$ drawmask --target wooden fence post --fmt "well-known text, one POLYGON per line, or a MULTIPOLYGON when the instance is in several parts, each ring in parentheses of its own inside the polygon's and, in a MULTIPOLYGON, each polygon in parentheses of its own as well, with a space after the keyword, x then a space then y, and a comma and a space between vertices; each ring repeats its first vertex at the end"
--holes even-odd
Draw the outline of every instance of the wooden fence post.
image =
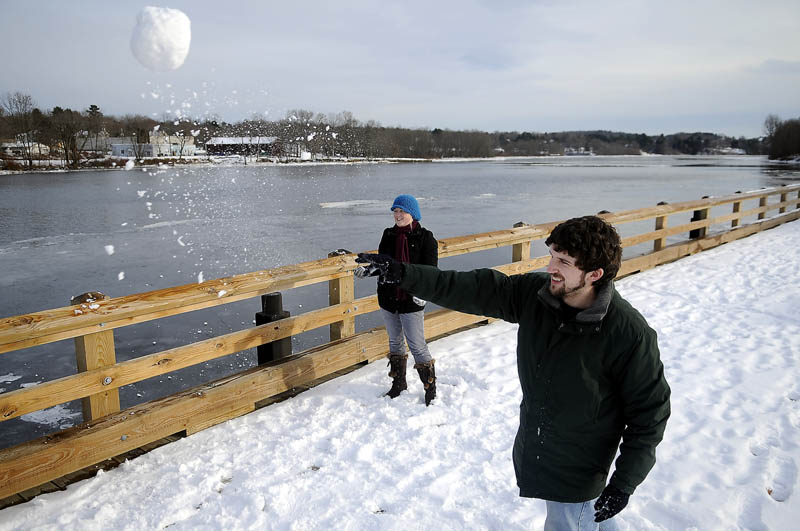
MULTIPOLYGON (((733 208, 732 212, 735 213, 739 213, 741 209, 741 201, 737 201, 733 203, 733 208)), ((731 227, 734 228, 738 226, 740 222, 740 218, 736 218, 731 221, 731 227)), ((742 192, 737 190, 736 194, 740 194, 742 192)))
MULTIPOLYGON (((354 278, 352 274, 340 278, 334 279, 329 281, 329 305, 333 305, 348 302, 354 301, 354 278)), ((355 333, 355 317, 344 317, 342 321, 335 322, 330 325, 330 340, 333 341, 354 335, 355 333)), ((328 254, 329 257, 337 256, 343 254, 341 251, 334 251, 328 254)))
MULTIPOLYGON (((512 262, 517 262, 530 259, 531 243, 530 239, 528 241, 515 244, 512 245, 512 262)), ((516 228, 527 226, 527 224, 521 221, 514 224, 513 227, 516 228)))
MULTIPOLYGON (((787 192, 786 194, 785 192, 780 194, 780 202, 782 203, 786 201, 787 199, 787 192)), ((779 213, 781 213, 781 214, 786 212, 786 206, 782 206, 781 208, 780 206, 779 213)), ((782 185, 785 186, 787 185, 782 185)))
MULTIPOLYGON (((111 366, 116 364, 113 330, 108 330, 74 338, 78 373, 96 369, 111 366)), ((83 398, 82 403, 83 418, 85 422, 119 411, 120 405, 118 388, 114 387, 100 393, 83 398)), ((71 298, 71 304, 79 307, 74 311, 87 312, 93 310, 92 306, 97 301, 107 298, 104 294, 97 292, 88 292, 71 298)), ((106 377, 102 384, 109 385, 112 381, 111 377, 106 377)))
MULTIPOLYGON (((767 196, 764 196, 759 199, 759 207, 763 207, 767 205, 767 196)), ((757 220, 764 220, 766 216, 766 212, 760 212, 759 211, 757 220)))
MULTIPOLYGON (((655 218, 655 230, 657 231, 666 228, 667 224, 667 220, 668 216, 659 216, 655 218)), ((664 246, 665 239, 663 237, 654 240, 653 252, 656 252, 662 250, 664 246)), ((659 206, 669 204, 665 201, 663 201, 658 203, 659 206)))
MULTIPOLYGON (((694 211, 691 220, 692 222, 697 221, 704 220, 708 218, 709 208, 705 208, 703 209, 699 209, 694 211)), ((701 227, 703 228, 694 229, 690 230, 689 237, 691 239, 697 239, 705 237, 707 233, 707 227, 701 227)), ((706 199, 710 196, 703 196, 702 199, 706 199)))

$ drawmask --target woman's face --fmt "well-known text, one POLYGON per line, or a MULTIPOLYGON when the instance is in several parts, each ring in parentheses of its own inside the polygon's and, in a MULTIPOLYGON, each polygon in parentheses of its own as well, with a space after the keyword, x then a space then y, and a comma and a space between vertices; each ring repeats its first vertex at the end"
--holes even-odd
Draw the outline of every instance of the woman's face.
POLYGON ((394 208, 393 212, 395 223, 398 227, 403 227, 407 226, 412 223, 413 219, 411 215, 399 208, 394 208))

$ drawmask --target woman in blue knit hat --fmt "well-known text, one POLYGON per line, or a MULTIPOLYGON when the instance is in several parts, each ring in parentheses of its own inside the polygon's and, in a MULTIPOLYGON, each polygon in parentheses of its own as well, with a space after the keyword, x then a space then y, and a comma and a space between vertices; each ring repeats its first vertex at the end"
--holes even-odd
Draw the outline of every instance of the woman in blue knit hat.
MULTIPOLYGON (((414 297, 393 284, 385 283, 379 275, 378 284, 378 300, 389 338, 389 362, 392 385, 386 395, 395 399, 407 386, 406 375, 407 357, 404 338, 415 360, 414 367, 418 372, 425 390, 425 402, 428 406, 436 396, 434 360, 431 356, 424 335, 424 301, 414 297)), ((379 245, 378 253, 387 254, 400 262, 438 266, 438 244, 432 233, 420 225, 421 214, 418 201, 411 195, 403 194, 396 197, 391 208, 394 218, 394 226, 385 229, 379 245)), ((360 266, 354 273, 361 278, 379 274, 379 269, 368 266, 360 266)))

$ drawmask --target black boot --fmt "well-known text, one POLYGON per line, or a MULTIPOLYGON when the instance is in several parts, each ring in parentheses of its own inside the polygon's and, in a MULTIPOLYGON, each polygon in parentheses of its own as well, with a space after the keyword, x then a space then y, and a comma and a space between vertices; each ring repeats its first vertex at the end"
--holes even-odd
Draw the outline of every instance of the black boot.
POLYGON ((393 379, 391 389, 385 394, 393 399, 400 395, 402 391, 407 390, 406 369, 408 354, 389 353, 389 363, 390 369, 389 376, 393 379))
POLYGON ((413 366, 417 370, 425 390, 425 400, 426 406, 429 406, 432 401, 436 396, 436 380, 434 364, 435 360, 431 359, 431 361, 424 363, 418 363, 413 366))

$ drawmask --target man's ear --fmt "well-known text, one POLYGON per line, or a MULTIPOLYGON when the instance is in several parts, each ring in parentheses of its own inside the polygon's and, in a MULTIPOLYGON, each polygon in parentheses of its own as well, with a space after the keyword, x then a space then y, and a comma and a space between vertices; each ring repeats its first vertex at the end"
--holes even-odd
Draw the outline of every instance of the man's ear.
POLYGON ((599 268, 595 270, 588 273, 588 278, 591 282, 593 284, 595 283, 602 278, 604 274, 604 270, 601 268, 599 268))

